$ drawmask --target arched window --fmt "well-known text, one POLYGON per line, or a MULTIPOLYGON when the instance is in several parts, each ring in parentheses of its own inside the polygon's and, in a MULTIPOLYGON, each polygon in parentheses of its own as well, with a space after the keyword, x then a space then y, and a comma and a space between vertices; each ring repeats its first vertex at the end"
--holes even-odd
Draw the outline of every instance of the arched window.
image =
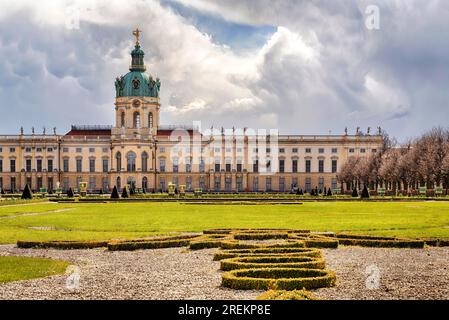
POLYGON ((117 172, 120 172, 121 170, 121 154, 122 153, 118 152, 116 154, 116 160, 117 172))
POLYGON ((153 114, 151 111, 148 116, 148 126, 151 130, 153 127, 153 114))
POLYGON ((142 167, 140 168, 142 168, 142 172, 147 172, 148 170, 148 154, 145 152, 143 152, 141 156, 142 167))
POLYGON ((122 112, 121 115, 121 127, 125 127, 125 112, 122 112))
POLYGON ((135 172, 136 170, 136 155, 134 152, 130 151, 129 153, 128 151, 126 158, 127 156, 127 171, 130 172, 135 172))
POLYGON ((143 177, 142 182, 142 189, 146 191, 147 191, 148 187, 148 181, 147 177, 143 177))
POLYGON ((133 119, 133 127, 136 128, 140 128, 140 116, 139 112, 134 112, 133 119))
POLYGON ((121 187, 121 181, 120 177, 117 177, 116 182, 117 189, 120 191, 121 187))

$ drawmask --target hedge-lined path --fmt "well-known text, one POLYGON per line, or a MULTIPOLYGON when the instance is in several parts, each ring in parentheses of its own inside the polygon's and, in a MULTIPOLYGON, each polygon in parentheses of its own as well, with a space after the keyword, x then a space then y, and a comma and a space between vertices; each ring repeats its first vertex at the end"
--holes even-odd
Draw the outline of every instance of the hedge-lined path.
POLYGON ((12 245, 0 245, 0 255, 14 255, 55 258, 65 260, 80 268, 80 289, 73 291, 66 289, 66 275, 55 276, 46 278, 0 284, 0 299, 149 299, 153 300, 160 299, 248 299, 253 300, 264 291, 242 291, 220 288, 221 280, 221 272, 219 272, 219 262, 213 260, 213 254, 217 249, 193 251, 183 248, 160 249, 156 250, 121 251, 109 252, 104 249, 81 250, 33 249, 20 249, 12 245))
POLYGON ((327 249, 323 250, 327 268, 336 272, 337 276, 337 286, 330 288, 324 288, 314 291, 315 296, 326 299, 371 299, 375 300, 384 299, 449 299, 449 247, 418 249, 378 248, 344 247, 331 250, 327 249), (375 268, 366 269, 370 266, 377 266, 380 272, 380 287, 376 290, 369 290, 366 286, 367 278, 374 275, 375 268))

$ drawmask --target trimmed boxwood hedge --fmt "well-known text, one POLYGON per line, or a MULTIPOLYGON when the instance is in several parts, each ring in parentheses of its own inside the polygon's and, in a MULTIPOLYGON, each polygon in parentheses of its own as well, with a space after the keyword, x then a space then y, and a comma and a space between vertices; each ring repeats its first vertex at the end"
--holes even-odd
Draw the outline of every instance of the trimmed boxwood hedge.
POLYGON ((319 249, 311 248, 261 248, 257 249, 243 249, 221 250, 217 251, 214 255, 214 261, 225 259, 237 257, 258 256, 263 256, 261 255, 270 256, 280 254, 284 255, 301 256, 308 257, 321 258, 322 254, 319 249))
POLYGON ((449 246, 449 240, 431 239, 426 239, 428 240, 424 240, 426 245, 437 247, 444 247, 449 246))
POLYGON ((209 240, 205 239, 203 240, 199 240, 191 241, 189 247, 189 249, 193 250, 197 250, 213 248, 219 248, 221 245, 222 240, 209 240))
POLYGON ((318 299, 314 297, 311 293, 305 290, 294 290, 290 291, 282 290, 270 290, 265 292, 255 299, 258 300, 318 300, 318 299))
POLYGON ((425 241, 419 240, 377 240, 355 239, 339 239, 339 243, 343 245, 354 246, 370 247, 393 248, 424 248, 425 241))
POLYGON ((90 249, 104 247, 108 246, 108 241, 26 241, 19 240, 17 243, 17 247, 22 248, 44 248, 65 249, 90 249))
POLYGON ((295 257, 279 255, 271 256, 249 257, 239 257, 228 259, 221 260, 220 269, 224 271, 228 271, 238 269, 270 268, 295 268, 318 269, 325 269, 325 264, 324 260, 315 258, 307 257, 295 257))
POLYGON ((311 248, 338 248, 339 242, 338 240, 325 240, 327 239, 322 240, 318 240, 312 239, 314 240, 306 240, 308 239, 304 240, 305 246, 311 248))
POLYGON ((233 235, 234 239, 239 240, 261 240, 280 239, 287 239, 289 235, 286 233, 270 232, 272 233, 263 232, 259 232, 261 233, 238 233, 233 235))
POLYGON ((397 240, 397 238, 393 237, 384 237, 365 235, 357 235, 349 234, 339 233, 335 235, 336 238, 343 239, 354 239, 373 240, 397 240))
POLYGON ((335 286, 336 281, 336 277, 335 273, 330 271, 317 269, 285 268, 267 268, 265 269, 246 269, 229 271, 223 274, 222 279, 222 286, 233 289, 240 290, 269 290, 267 289, 284 290, 312 289, 335 286))
POLYGON ((182 247, 187 246, 191 243, 189 239, 180 240, 176 240, 154 241, 144 241, 124 242, 126 241, 118 242, 109 242, 107 246, 109 251, 130 251, 142 249, 156 249, 165 248, 182 247))
POLYGON ((244 243, 234 240, 229 240, 225 241, 222 241, 221 246, 219 246, 223 249, 245 249, 266 248, 277 248, 298 247, 303 247, 305 246, 304 242, 299 240, 297 241, 292 241, 284 243, 278 244, 252 244, 244 243))

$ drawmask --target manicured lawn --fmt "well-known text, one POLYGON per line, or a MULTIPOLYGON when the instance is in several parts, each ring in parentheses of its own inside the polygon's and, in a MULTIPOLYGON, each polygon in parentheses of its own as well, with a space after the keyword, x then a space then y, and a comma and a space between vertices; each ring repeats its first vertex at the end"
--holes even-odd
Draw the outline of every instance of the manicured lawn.
POLYGON ((129 238, 183 231, 200 231, 210 228, 297 228, 321 231, 345 231, 354 233, 410 237, 438 237, 449 238, 449 202, 354 202, 306 202, 301 205, 202 205, 171 203, 111 203, 89 204, 34 204, 23 206, 0 207, 0 243, 14 243, 18 240, 79 240, 129 238))
POLYGON ((25 257, 7 256, 0 256, 0 283, 10 282, 11 281, 24 280, 49 276, 64 273, 69 264, 67 262, 63 261, 49 259, 25 257))

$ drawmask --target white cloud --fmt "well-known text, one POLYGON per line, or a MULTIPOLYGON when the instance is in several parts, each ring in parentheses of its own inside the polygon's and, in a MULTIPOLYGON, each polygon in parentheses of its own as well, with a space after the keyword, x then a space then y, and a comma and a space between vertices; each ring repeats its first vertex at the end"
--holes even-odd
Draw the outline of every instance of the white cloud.
POLYGON ((414 0, 378 1, 381 11, 381 31, 371 32, 364 28, 364 9, 368 1, 314 1, 176 0, 187 6, 232 22, 254 25, 272 25, 278 28, 263 46, 242 52, 234 51, 225 44, 214 43, 211 36, 192 25, 190 21, 155 0, 122 2, 118 0, 47 1, 5 0, 0 5, 0 113, 0 127, 4 130, 17 132, 19 126, 67 126, 71 123, 113 123, 114 77, 127 72, 132 41, 131 30, 137 26, 143 30, 142 44, 149 72, 161 78, 162 123, 176 123, 202 120, 204 126, 249 127, 279 127, 282 133, 313 133, 342 132, 344 127, 385 125, 394 134, 406 134, 400 125, 405 121, 410 128, 437 125, 447 116, 448 95, 445 90, 449 77, 444 71, 449 63, 449 46, 447 42, 449 26, 448 4, 440 1, 425 2, 414 0), (74 6, 80 10, 80 29, 66 29, 67 9, 74 6), (423 106, 429 110, 423 119, 423 106))

